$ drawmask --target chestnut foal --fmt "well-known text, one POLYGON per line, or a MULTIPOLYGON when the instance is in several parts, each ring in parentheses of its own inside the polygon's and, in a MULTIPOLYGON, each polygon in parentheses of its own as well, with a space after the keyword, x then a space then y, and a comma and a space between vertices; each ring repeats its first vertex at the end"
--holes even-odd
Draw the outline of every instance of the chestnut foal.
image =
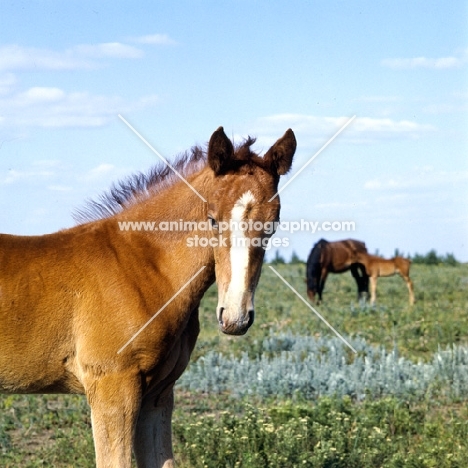
POLYGON ((235 148, 220 126, 211 137, 207 151, 195 148, 175 165, 187 184, 164 166, 147 175, 138 175, 115 187, 85 214, 86 220, 73 228, 42 236, 0 235, 0 391, 4 393, 85 393, 91 409, 97 468, 131 468, 132 448, 139 468, 174 467, 171 434, 174 384, 185 369, 199 333, 198 306, 205 291, 216 279, 219 300, 216 312, 220 330, 226 334, 243 335, 254 321, 254 294, 261 270, 268 233, 250 227, 279 220, 280 201, 275 195, 280 177, 290 169, 296 146, 294 134, 290 129, 261 157, 251 151, 252 139, 235 148), (166 222, 172 227, 183 221, 197 227, 198 231, 150 229, 140 221, 166 222))

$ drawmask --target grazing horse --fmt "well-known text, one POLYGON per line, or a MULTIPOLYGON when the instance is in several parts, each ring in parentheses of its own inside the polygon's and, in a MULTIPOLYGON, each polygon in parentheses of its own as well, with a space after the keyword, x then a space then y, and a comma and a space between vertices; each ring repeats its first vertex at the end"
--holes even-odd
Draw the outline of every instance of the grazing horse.
POLYGON ((409 273, 411 262, 410 260, 399 256, 389 259, 385 259, 379 256, 362 253, 358 253, 358 260, 364 267, 368 276, 370 277, 371 291, 371 296, 370 300, 372 305, 375 304, 376 298, 376 292, 377 278, 392 276, 397 273, 401 276, 406 283, 409 293, 409 302, 411 306, 415 303, 413 284, 409 276, 409 273))
POLYGON ((329 272, 334 273, 342 273, 350 270, 357 283, 358 289, 358 299, 368 293, 368 277, 362 265, 357 262, 357 257, 358 253, 368 253, 365 244, 361 241, 350 239, 339 241, 331 242, 321 239, 314 246, 310 253, 307 262, 306 273, 307 295, 312 302, 318 294, 317 305, 322 301, 322 295, 326 279, 329 272))
POLYGON ((180 180, 165 165, 147 175, 137 175, 118 185, 82 213, 80 225, 53 234, 38 236, 0 235, 0 391, 4 393, 84 393, 90 406, 97 468, 130 468, 133 448, 138 468, 173 467, 171 428, 174 384, 185 369, 199 333, 198 307, 203 294, 215 280, 218 285, 217 318, 221 332, 232 335, 244 335, 254 321, 254 292, 258 282, 269 234, 262 229, 242 228, 241 221, 254 226, 279 221, 280 202, 276 194, 280 176, 289 171, 296 146, 294 134, 290 129, 261 157, 250 150, 255 140, 250 138, 235 148, 221 127, 211 135, 207 150, 195 148, 175 164, 180 180), (182 222, 197 230, 181 229, 182 222))

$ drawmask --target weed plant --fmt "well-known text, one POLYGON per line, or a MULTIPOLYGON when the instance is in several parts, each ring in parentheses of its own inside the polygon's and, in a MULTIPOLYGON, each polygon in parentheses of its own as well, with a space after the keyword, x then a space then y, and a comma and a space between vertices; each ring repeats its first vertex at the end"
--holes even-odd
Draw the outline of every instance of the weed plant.
POLYGON ((445 350, 437 351, 429 362, 413 362, 400 356, 397 349, 388 352, 382 347, 368 346, 363 339, 349 340, 357 352, 355 356, 339 338, 319 338, 282 334, 265 339, 262 344, 263 353, 251 359, 246 352, 240 357, 227 357, 220 353, 210 352, 191 365, 179 381, 179 387, 185 390, 214 394, 229 391, 236 396, 244 396, 292 398, 296 396, 312 400, 322 396, 349 396, 356 400, 393 396, 407 400, 421 400, 437 397, 453 401, 468 398, 468 348, 455 345, 445 350))

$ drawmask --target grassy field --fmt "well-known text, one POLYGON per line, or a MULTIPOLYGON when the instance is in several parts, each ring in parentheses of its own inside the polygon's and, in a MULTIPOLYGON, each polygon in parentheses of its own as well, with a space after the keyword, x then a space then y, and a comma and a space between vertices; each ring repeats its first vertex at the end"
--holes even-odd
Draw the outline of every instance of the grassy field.
MULTIPOLYGON (((404 281, 398 276, 378 279, 376 307, 362 306, 357 303, 356 285, 350 274, 329 275, 323 297, 323 304, 316 308, 342 335, 362 337, 371 344, 381 344, 390 349, 396 344, 402 355, 414 359, 427 359, 438 347, 461 342, 468 343, 468 265, 443 266, 412 265, 411 276, 414 283, 416 303, 413 307, 409 305, 408 292, 404 281)), ((266 265, 263 271, 255 298, 256 322, 247 335, 241 338, 223 336, 218 333, 215 312, 217 297, 215 288, 210 289, 204 299, 201 317, 202 333, 195 352, 195 358, 214 348, 227 353, 234 353, 246 350, 253 354, 257 353, 256 345, 266 336, 287 330, 297 334, 321 336, 332 334, 329 330, 281 281, 266 265)), ((305 264, 282 264, 273 266, 298 292, 305 296, 305 264)))
MULTIPOLYGON (((174 419, 175 451, 180 466, 189 467, 394 467, 468 467, 468 413, 465 396, 449 397, 445 394, 415 399, 392 395, 358 400, 352 396, 323 396, 311 400, 298 393, 292 398, 264 397, 254 394, 241 397, 230 391, 206 393, 178 387, 174 419)), ((413 265, 411 273, 415 288, 416 304, 409 307, 407 288, 400 277, 379 279, 376 307, 360 306, 356 300, 356 287, 349 273, 329 277, 319 310, 334 327, 347 338, 365 340, 366 344, 384 347, 387 351, 398 350, 398 355, 415 363, 430 362, 436 352, 451 345, 468 346, 468 265, 448 266, 413 265)), ((0 467, 94 467, 94 457, 88 408, 82 396, 0 396, 0 467)), ((289 333, 294 335, 321 338, 332 337, 332 332, 265 265, 256 296, 256 322, 245 337, 228 337, 218 333, 215 315, 216 289, 210 289, 204 299, 201 312, 202 332, 193 357, 192 363, 214 351, 233 358, 256 359, 265 354, 265 339, 280 334, 289 333)), ((305 294, 304 264, 274 266, 300 293, 305 294)))

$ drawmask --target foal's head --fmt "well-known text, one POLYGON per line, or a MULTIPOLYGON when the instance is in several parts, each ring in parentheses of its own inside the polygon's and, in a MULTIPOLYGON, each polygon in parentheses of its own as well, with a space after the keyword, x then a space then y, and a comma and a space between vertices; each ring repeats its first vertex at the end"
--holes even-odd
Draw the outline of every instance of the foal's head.
POLYGON ((268 246, 269 239, 274 232, 275 224, 279 220, 280 204, 279 198, 276 194, 280 177, 290 169, 296 146, 295 134, 290 130, 269 149, 263 158, 251 152, 250 147, 255 140, 249 139, 236 151, 221 127, 211 137, 208 149, 208 163, 214 174, 213 182, 207 197, 208 217, 212 227, 212 243, 214 252, 216 280, 218 285, 218 297, 217 316, 221 331, 227 334, 238 335, 244 334, 254 321, 254 293, 260 276, 265 250, 268 246))

